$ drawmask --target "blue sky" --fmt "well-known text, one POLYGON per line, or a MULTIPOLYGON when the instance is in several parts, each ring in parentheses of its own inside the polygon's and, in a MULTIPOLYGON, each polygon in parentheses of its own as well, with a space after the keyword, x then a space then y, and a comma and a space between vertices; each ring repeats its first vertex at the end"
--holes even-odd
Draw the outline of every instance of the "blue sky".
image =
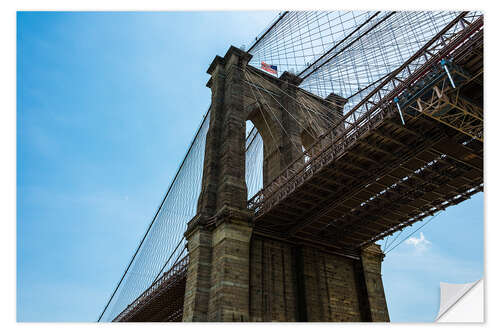
MULTIPOLYGON (((247 44, 276 16, 278 12, 199 12, 165 13, 17 13, 17 28, 17 311, 17 321, 95 321, 137 245, 175 172, 210 101, 210 91, 205 86, 209 76, 205 73, 215 54, 224 55, 229 45, 247 44)), ((383 277, 391 319, 395 321, 433 321, 439 302, 439 282, 470 282, 483 276, 483 193, 458 206, 450 208, 414 235, 414 243, 403 243, 387 255, 383 267, 383 277)))
MULTIPOLYGON (((439 282, 456 283, 464 283, 476 281, 484 276, 484 193, 479 193, 461 204, 450 207, 438 215, 427 224, 409 238, 387 254, 382 265, 382 275, 391 321, 406 322, 434 321, 439 309, 439 282)), ((394 244, 404 239, 428 220, 427 219, 406 229, 394 244)))

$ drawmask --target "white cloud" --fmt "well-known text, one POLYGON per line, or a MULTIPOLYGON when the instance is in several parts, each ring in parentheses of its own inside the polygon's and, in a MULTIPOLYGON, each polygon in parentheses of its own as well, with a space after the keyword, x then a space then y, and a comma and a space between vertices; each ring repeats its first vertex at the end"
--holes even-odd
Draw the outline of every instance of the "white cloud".
POLYGON ((413 245, 415 248, 420 249, 424 249, 432 243, 426 239, 423 233, 424 232, 420 232, 420 236, 419 238, 413 237, 411 237, 405 241, 406 244, 413 245))

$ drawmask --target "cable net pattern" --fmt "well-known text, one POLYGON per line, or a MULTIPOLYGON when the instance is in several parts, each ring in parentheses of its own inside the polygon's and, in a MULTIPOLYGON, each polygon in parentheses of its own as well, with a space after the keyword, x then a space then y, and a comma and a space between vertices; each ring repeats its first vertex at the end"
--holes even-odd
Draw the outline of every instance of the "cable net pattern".
MULTIPOLYGON (((115 292, 99 321, 111 321, 115 318, 161 276, 171 268, 179 258, 186 254, 186 243, 183 235, 186 229, 187 224, 196 214, 198 197, 201 191, 203 167, 206 137, 209 127, 210 113, 207 113, 199 127, 173 181, 170 185, 144 238, 131 262, 130 267, 115 292)), ((262 189, 263 150, 263 142, 255 127, 249 122, 246 145, 246 179, 249 198, 262 189)))
POLYGON ((278 23, 259 40, 249 51, 253 56, 249 64, 259 68, 262 61, 278 66, 278 75, 286 71, 298 74, 323 55, 338 41, 342 40, 358 26, 367 20, 375 12, 359 11, 338 11, 332 12, 310 11, 296 11, 283 13, 278 23))
POLYGON ((130 304, 162 274, 170 269, 176 259, 181 257, 185 249, 185 240, 183 236, 188 221, 195 216, 198 197, 201 190, 203 164, 206 136, 209 125, 209 113, 204 118, 178 171, 169 187, 145 236, 144 241, 140 244, 136 255, 131 262, 130 267, 100 319, 104 321, 111 321, 130 304))
MULTIPOLYGON (((252 58, 250 64, 259 69, 262 62, 278 66, 278 76, 287 71, 294 73, 304 79, 300 87, 323 98, 332 92, 349 100, 343 109, 347 112, 356 105, 365 97, 388 75, 396 69, 460 13, 452 11, 411 11, 395 12, 351 11, 317 12, 298 11, 284 13, 275 25, 251 49, 252 58)), ((467 17, 471 22, 481 14, 477 12, 470 12, 467 17)), ((348 121, 353 121, 365 111, 357 110, 348 121)))

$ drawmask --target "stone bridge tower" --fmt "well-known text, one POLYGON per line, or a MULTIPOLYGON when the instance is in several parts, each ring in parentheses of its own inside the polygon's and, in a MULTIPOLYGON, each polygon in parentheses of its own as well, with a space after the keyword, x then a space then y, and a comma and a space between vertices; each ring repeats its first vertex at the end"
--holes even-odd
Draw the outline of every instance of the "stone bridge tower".
POLYGON ((328 120, 342 115, 342 108, 346 101, 341 97, 333 94, 323 99, 298 88, 302 79, 286 72, 279 78, 268 75, 247 65, 252 56, 231 46, 224 57, 216 56, 207 72, 212 76, 206 85, 212 90, 209 128, 206 141, 202 188, 198 203, 197 215, 189 223, 185 235, 188 243, 189 259, 184 305, 183 321, 389 321, 388 312, 380 273, 383 256, 378 246, 370 246, 355 256, 334 252, 327 247, 281 239, 261 231, 257 233, 252 223, 252 213, 247 207, 247 188, 245 182, 245 122, 251 120, 263 138, 264 148, 264 186, 274 179, 292 162, 302 158, 302 147, 307 148, 320 135, 326 132, 328 120), (317 109, 322 114, 308 115, 295 100, 301 100, 317 109))

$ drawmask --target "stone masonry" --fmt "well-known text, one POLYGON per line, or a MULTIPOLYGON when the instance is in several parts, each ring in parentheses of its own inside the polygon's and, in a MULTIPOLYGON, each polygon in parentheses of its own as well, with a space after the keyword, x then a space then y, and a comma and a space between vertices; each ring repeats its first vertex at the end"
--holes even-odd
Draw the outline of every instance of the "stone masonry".
POLYGON ((209 129, 206 141, 202 187, 196 216, 189 223, 185 235, 188 243, 189 261, 184 302, 183 321, 389 321, 380 270, 383 256, 378 246, 373 245, 361 251, 357 257, 332 252, 328 247, 321 248, 306 242, 298 243, 255 232, 252 223, 252 214, 247 208, 247 190, 245 182, 245 122, 250 119, 260 132, 264 143, 264 185, 271 181, 292 162, 302 157, 300 147, 307 147, 309 140, 314 140, 328 129, 324 119, 340 117, 346 100, 334 94, 322 99, 298 88, 301 79, 286 72, 279 78, 264 74, 246 65, 252 56, 232 46, 224 57, 216 56, 207 72, 212 76, 207 84, 212 92, 209 129), (299 97, 311 105, 318 105, 326 117, 307 118, 295 101, 299 97), (250 84, 257 85, 267 93, 261 94, 250 88, 250 84))

